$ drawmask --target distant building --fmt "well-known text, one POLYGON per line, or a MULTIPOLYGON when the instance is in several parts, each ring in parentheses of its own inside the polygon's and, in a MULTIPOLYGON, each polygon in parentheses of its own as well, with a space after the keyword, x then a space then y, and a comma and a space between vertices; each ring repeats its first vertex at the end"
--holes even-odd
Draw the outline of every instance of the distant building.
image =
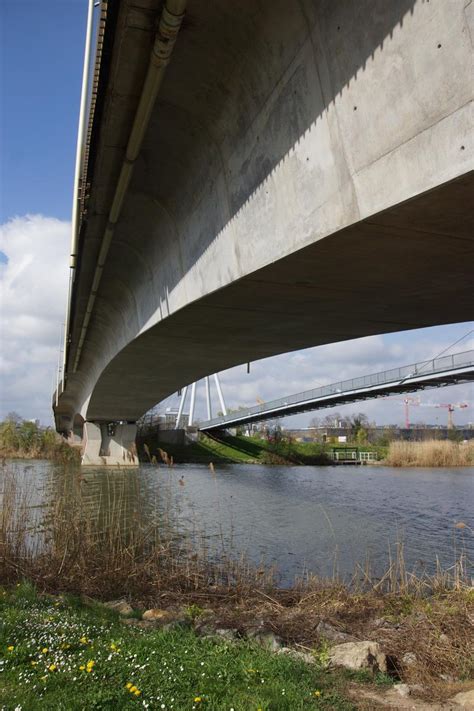
MULTIPOLYGON (((453 429, 449 429, 445 426, 435 425, 415 424, 409 429, 394 425, 369 427, 367 434, 368 442, 374 443, 385 437, 390 440, 410 440, 449 439, 454 433, 461 439, 474 439, 474 428, 471 422, 463 425, 458 425, 453 429)), ((334 443, 341 442, 349 442, 351 438, 347 427, 329 427, 321 425, 317 427, 299 428, 285 430, 285 435, 290 436, 299 441, 308 442, 312 441, 321 443, 330 442, 334 443)))

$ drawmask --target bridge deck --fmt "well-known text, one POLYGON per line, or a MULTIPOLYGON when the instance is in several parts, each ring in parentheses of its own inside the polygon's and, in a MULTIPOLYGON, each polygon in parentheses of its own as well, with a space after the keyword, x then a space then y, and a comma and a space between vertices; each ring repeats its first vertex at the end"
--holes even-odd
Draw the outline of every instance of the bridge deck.
POLYGON ((331 384, 275 400, 234 413, 204 422, 200 425, 200 430, 207 431, 284 416, 345 404, 350 402, 375 398, 402 392, 410 392, 427 388, 437 387, 474 380, 474 350, 462 352, 360 377, 331 384))

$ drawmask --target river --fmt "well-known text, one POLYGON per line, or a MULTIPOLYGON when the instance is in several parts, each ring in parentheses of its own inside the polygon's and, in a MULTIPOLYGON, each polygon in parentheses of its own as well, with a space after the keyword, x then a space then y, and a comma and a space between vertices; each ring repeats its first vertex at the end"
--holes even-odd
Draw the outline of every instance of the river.
POLYGON ((215 472, 203 465, 178 465, 171 469, 164 466, 143 465, 133 470, 84 469, 79 473, 64 470, 48 462, 16 461, 7 465, 25 490, 30 492, 30 509, 37 522, 46 519, 57 498, 80 496, 84 510, 98 514, 105 523, 113 510, 119 509, 123 526, 131 526, 137 513, 151 521, 167 517, 179 531, 205 539, 218 556, 223 550, 234 556, 244 551, 252 561, 276 565, 282 586, 291 584, 295 577, 306 571, 330 577, 335 569, 345 578, 352 574, 357 564, 370 559, 373 573, 377 576, 387 566, 389 547, 394 551, 397 543, 403 543, 407 567, 433 571, 437 557, 443 567, 449 567, 462 551, 470 561, 474 561, 474 471, 466 468, 406 469, 374 466, 300 467, 249 465, 216 465, 215 472))

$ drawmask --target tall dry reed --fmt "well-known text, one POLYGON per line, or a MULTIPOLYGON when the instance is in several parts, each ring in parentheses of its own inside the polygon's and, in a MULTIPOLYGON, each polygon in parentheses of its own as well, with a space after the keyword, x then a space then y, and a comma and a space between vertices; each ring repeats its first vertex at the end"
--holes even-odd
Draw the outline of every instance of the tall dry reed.
MULTIPOLYGON (((220 536, 218 549, 211 547, 205 530, 196 522, 192 531, 183 531, 176 518, 170 490, 166 490, 146 508, 147 492, 139 490, 141 480, 125 472, 110 474, 105 472, 94 480, 92 474, 78 471, 66 477, 61 470, 47 486, 51 498, 44 511, 32 505, 35 492, 31 485, 27 488, 7 464, 0 467, 0 491, 2 503, 0 514, 0 582, 12 582, 27 577, 46 589, 85 593, 103 599, 120 595, 150 599, 163 594, 207 595, 211 592, 241 596, 277 590, 275 571, 267 566, 251 564, 244 554, 233 550, 220 536)), ((390 551, 388 567, 383 575, 376 577, 368 563, 357 566, 349 588, 359 593, 364 592, 425 595, 429 592, 461 588, 469 583, 465 557, 461 554, 451 569, 442 571, 440 566, 434 576, 423 570, 409 571, 404 563, 403 546, 398 545, 394 556, 390 551)), ((332 578, 323 580, 308 575, 295 582, 292 594, 301 597, 314 588, 340 589, 344 586, 335 566, 332 578)))
POLYGON ((391 442, 385 464, 396 467, 437 467, 470 466, 474 465, 474 441, 462 443, 438 440, 430 440, 418 442, 405 442, 399 441, 391 442))
POLYGON ((223 549, 217 553, 210 549, 203 531, 195 530, 192 534, 183 532, 176 523, 170 502, 165 495, 161 501, 155 502, 160 516, 151 515, 139 505, 143 498, 134 488, 139 486, 138 479, 131 480, 127 474, 104 475, 100 479, 100 500, 91 492, 92 476, 82 472, 51 482, 49 488, 54 493, 42 517, 36 518, 37 509, 32 506, 31 490, 22 486, 13 471, 5 464, 0 471, 1 495, 0 528, 0 582, 7 583, 26 577, 46 590, 82 593, 102 599, 125 595, 130 597, 152 599, 165 592, 178 594, 213 588, 223 593, 230 590, 241 595, 256 587, 264 589, 274 584, 273 571, 259 568, 223 549))

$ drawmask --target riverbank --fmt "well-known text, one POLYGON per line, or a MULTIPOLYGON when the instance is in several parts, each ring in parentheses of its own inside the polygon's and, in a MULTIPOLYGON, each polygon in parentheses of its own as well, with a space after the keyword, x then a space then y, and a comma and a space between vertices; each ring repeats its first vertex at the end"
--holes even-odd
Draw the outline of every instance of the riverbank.
POLYGON ((258 608, 250 609, 248 603, 214 599, 212 607, 205 601, 160 601, 160 606, 148 609, 141 602, 121 600, 104 604, 92 599, 63 595, 39 594, 31 584, 23 582, 13 587, 0 588, 0 669, 2 673, 0 700, 3 709, 63 708, 72 711, 87 708, 118 708, 185 709, 293 711, 297 709, 329 709, 340 711, 383 708, 390 703, 391 708, 430 709, 452 709, 473 690, 468 616, 472 608, 472 595, 462 590, 424 601, 409 598, 385 597, 368 605, 369 598, 343 598, 341 591, 313 590, 298 605, 299 623, 291 601, 262 595, 258 608), (317 643, 298 642, 294 631, 304 626, 318 629, 317 643), (291 634, 284 635, 276 620, 293 618, 291 634), (394 655, 396 637, 400 645, 394 655))
POLYGON ((54 461, 61 464, 80 464, 80 453, 78 448, 70 446, 60 435, 50 428, 41 427, 35 422, 26 421, 19 418, 16 420, 7 420, 0 423, 0 459, 45 459, 54 461))
MULTIPOLYGON (((191 617, 193 633, 222 637, 233 643, 268 640, 277 649, 284 647, 301 652, 325 666, 330 652, 339 643, 377 643, 388 665, 392 680, 413 686, 413 694, 429 701, 446 699, 463 689, 473 674, 473 636, 474 602, 465 555, 461 555, 452 567, 429 574, 419 569, 416 574, 405 566, 403 546, 397 546, 385 571, 374 577, 368 565, 357 567, 345 585, 335 573, 330 580, 307 575, 294 580, 285 590, 278 586, 278 571, 267 566, 253 564, 239 551, 225 546, 211 551, 204 521, 188 535, 180 527, 164 491, 153 507, 160 517, 150 518, 147 505, 150 489, 143 499, 130 498, 125 494, 132 481, 128 471, 122 476, 100 476, 100 499, 110 502, 105 510, 92 505, 93 477, 71 471, 67 478, 54 468, 54 487, 46 487, 51 498, 44 520, 37 517, 36 481, 33 476, 29 490, 24 479, 4 468, 2 472, 2 507, 0 519, 0 580, 10 591, 27 579, 39 589, 57 598, 73 594, 94 607, 93 601, 108 602, 122 598, 125 604, 127 625, 139 631, 150 631, 149 619, 139 619, 147 609, 159 610, 154 619, 173 623, 191 617)), ((176 470, 160 470, 180 493, 187 489, 176 470)), ((267 704, 266 709, 291 708, 267 704)), ((153 477, 160 469, 147 468, 153 477)))
POLYGON ((229 435, 221 436, 201 433, 196 442, 189 442, 183 445, 157 441, 150 437, 144 437, 138 440, 139 457, 143 461, 162 461, 160 450, 165 451, 169 458, 173 458, 173 463, 194 463, 198 464, 223 463, 234 463, 276 465, 319 465, 326 466, 334 464, 334 450, 339 451, 342 457, 347 448, 353 450, 357 449, 372 453, 376 460, 384 458, 387 452, 387 448, 375 445, 345 445, 323 444, 315 442, 299 442, 284 438, 276 442, 259 437, 233 436, 229 435))
POLYGON ((387 446, 355 443, 342 445, 301 442, 285 439, 275 442, 260 437, 224 436, 200 434, 198 440, 184 445, 154 442, 145 438, 139 443, 139 453, 142 461, 153 461, 159 463, 163 461, 162 452, 166 451, 165 462, 184 463, 206 464, 215 463, 235 463, 277 465, 317 465, 326 466, 335 464, 334 456, 338 457, 338 463, 344 463, 345 456, 351 464, 348 452, 367 452, 373 459, 367 463, 377 463, 382 466, 405 467, 463 467, 474 466, 474 441, 464 442, 433 440, 408 442, 394 441, 387 446))
POLYGON ((233 643, 220 636, 204 638, 195 634, 192 628, 192 610, 185 614, 179 623, 164 630, 152 626, 147 629, 122 624, 135 618, 120 618, 119 614, 98 604, 83 605, 79 600, 65 596, 54 598, 38 595, 31 586, 23 584, 19 588, 3 590, 0 596, 0 608, 3 625, 0 631, 2 685, 0 691, 1 708, 24 708, 30 710, 49 708, 73 710, 99 708, 109 708, 194 709, 249 711, 258 710, 333 709, 337 711, 348 711, 357 707, 343 694, 349 680, 341 674, 328 675, 322 667, 312 667, 287 655, 275 656, 255 643, 233 643))

